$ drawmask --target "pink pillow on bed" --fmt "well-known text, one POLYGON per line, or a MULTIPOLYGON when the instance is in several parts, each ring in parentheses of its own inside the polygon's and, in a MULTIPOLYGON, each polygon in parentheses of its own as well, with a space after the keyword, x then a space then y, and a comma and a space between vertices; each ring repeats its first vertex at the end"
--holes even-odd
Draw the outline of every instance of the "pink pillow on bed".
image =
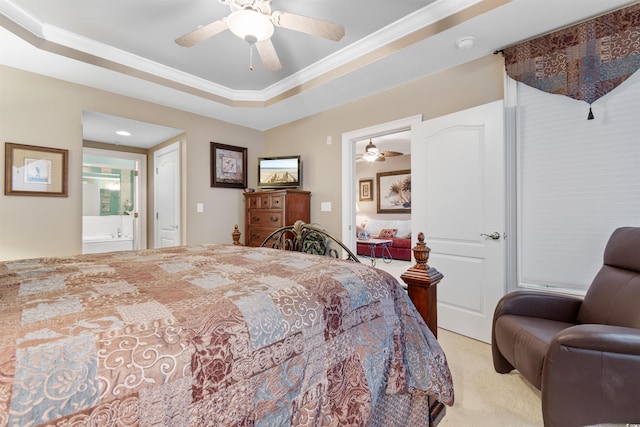
POLYGON ((378 237, 381 238, 385 238, 389 239, 390 238, 394 238, 396 235, 398 230, 396 229, 382 229, 379 233, 378 237))

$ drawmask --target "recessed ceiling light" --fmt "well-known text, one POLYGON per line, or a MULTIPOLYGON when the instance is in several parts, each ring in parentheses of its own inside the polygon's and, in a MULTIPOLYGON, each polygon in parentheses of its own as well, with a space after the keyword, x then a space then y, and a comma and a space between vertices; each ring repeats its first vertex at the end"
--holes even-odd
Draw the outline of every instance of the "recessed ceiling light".
POLYGON ((118 130, 120 131, 116 131, 116 135, 117 134, 121 136, 131 136, 131 133, 127 131, 123 130, 118 130))

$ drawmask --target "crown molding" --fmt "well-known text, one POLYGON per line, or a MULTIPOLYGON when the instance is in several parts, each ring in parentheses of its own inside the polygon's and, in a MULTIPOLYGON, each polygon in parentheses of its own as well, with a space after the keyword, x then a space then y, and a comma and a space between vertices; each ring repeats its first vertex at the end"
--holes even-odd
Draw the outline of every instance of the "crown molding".
POLYGON ((0 0, 0 12, 8 19, 31 34, 31 40, 26 40, 39 48, 114 70, 148 79, 175 83, 174 87, 196 94, 203 94, 205 98, 214 99, 226 105, 242 105, 252 107, 264 107, 361 67, 367 61, 357 61, 365 56, 434 23, 483 1, 484 0, 438 0, 321 60, 262 90, 236 90, 178 70, 48 24, 41 22, 11 0, 0 0), (156 76, 151 79, 144 76, 156 76), (132 74, 130 70, 138 70, 132 74))
POLYGON ((301 82, 309 82, 350 63, 393 42, 460 11, 481 2, 483 0, 439 0, 420 9, 352 44, 334 53, 267 88, 262 91, 266 95, 263 99, 272 99, 301 85, 301 82))

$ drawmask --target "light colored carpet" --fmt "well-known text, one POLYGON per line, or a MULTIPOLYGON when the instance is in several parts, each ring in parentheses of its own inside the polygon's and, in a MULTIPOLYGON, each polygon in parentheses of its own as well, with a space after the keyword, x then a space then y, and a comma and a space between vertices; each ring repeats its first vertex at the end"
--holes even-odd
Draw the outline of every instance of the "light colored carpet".
MULTIPOLYGON (((385 263, 382 259, 378 258, 376 262, 375 268, 386 271, 395 277, 398 281, 398 282, 404 286, 406 286, 400 277, 404 273, 411 267, 416 263, 407 261, 399 260, 393 260, 389 263, 385 263)), ((361 258, 361 262, 367 265, 371 265, 369 258, 361 258)))
POLYGON ((453 378, 455 398, 454 406, 446 408, 446 414, 439 426, 455 426, 494 427, 498 426, 539 427, 543 426, 540 396, 540 392, 532 386, 515 371, 508 374, 498 374, 493 368, 490 345, 439 328, 438 339, 445 352, 453 378))
MULTIPOLYGON (((493 367, 490 345, 443 329, 439 329, 438 339, 445 352, 451 370, 454 383, 455 401, 453 407, 447 407, 445 416, 438 426, 449 427, 469 426, 478 427, 543 427, 540 393, 515 371, 508 374, 498 374, 493 367)), ((392 274, 401 283, 400 275, 413 265, 413 262, 395 260, 387 264, 378 259, 375 266, 392 274)), ((362 263, 370 261, 365 258, 362 263)))

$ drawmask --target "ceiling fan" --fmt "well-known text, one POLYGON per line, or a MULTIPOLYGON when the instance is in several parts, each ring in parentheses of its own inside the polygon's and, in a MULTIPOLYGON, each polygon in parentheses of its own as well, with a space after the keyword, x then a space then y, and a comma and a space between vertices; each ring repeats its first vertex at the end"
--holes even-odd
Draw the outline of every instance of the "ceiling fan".
POLYGON ((366 146, 364 154, 357 156, 356 160, 365 160, 369 162, 380 161, 385 161, 387 157, 401 156, 405 153, 394 151, 381 151, 373 144, 371 138, 369 142, 366 146))
MULTIPOLYGON (((285 28, 336 41, 341 40, 345 33, 343 25, 339 24, 286 12, 271 10, 271 0, 217 0, 221 3, 228 5, 231 11, 230 15, 207 25, 202 26, 176 39, 176 43, 181 46, 190 47, 228 29, 232 31, 235 35, 246 41, 251 47, 255 46, 266 69, 270 71, 275 71, 281 68, 281 64, 272 42, 270 38, 274 31, 274 26, 285 28)), ((251 62, 249 69, 253 69, 251 62)))

